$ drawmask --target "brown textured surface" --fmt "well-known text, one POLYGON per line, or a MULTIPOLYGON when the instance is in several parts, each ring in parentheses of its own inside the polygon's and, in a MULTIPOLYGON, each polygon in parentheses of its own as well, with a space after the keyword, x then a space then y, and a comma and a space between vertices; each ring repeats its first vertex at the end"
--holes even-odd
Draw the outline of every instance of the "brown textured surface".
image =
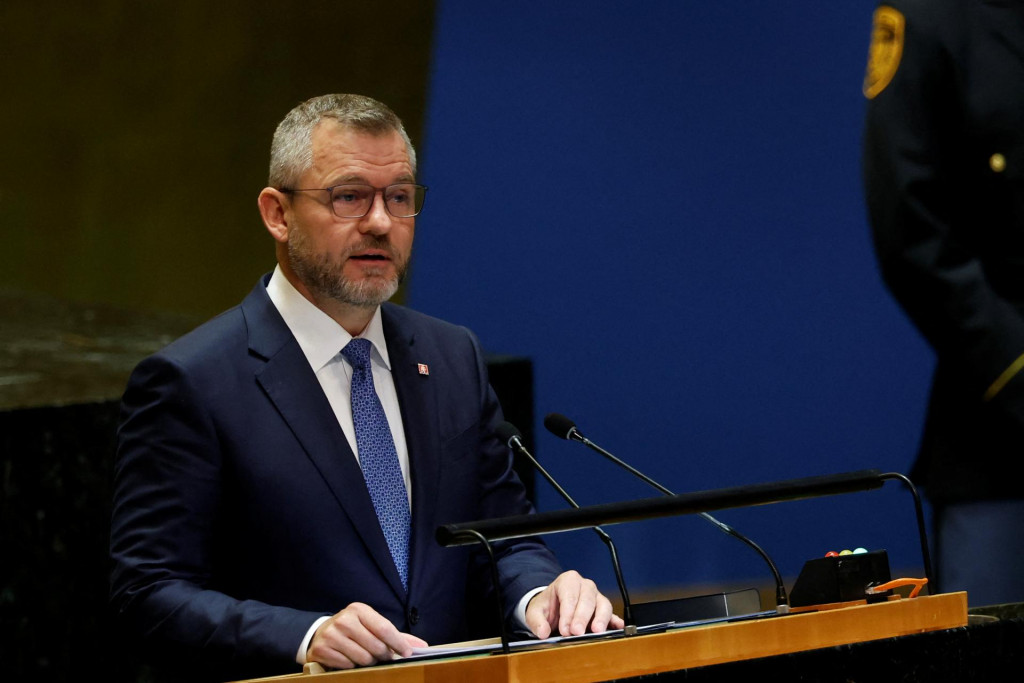
POLYGON ((29 2, 0 2, 0 74, 4 103, 0 110, 0 226, 5 242, 0 254, 0 286, 50 294, 66 300, 105 303, 140 310, 171 310, 208 317, 239 301, 273 263, 273 244, 260 222, 255 199, 266 182, 270 140, 275 127, 288 110, 306 98, 328 92, 356 92, 383 100, 402 117, 415 144, 421 147, 433 21, 433 1, 394 0, 384 3, 314 0, 296 5, 242 0, 211 3, 200 0, 107 0, 49 7, 29 2))

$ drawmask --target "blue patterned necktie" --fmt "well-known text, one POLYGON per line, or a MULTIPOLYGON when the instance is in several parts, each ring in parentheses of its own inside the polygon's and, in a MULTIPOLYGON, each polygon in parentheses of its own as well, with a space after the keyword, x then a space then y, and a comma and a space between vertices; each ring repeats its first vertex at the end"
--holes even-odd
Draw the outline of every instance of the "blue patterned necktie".
POLYGON ((387 419, 374 387, 370 359, 371 341, 355 337, 341 352, 353 367, 351 390, 351 404, 359 460, 372 502, 403 585, 407 589, 410 514, 407 494, 394 443, 387 419))

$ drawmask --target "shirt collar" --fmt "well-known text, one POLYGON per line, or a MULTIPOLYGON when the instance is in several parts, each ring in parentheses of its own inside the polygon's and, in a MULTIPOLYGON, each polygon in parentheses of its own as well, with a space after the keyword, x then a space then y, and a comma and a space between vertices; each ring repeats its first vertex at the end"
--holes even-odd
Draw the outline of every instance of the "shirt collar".
MULTIPOLYGON (((353 337, 345 329, 296 290, 277 265, 267 286, 267 293, 289 328, 314 371, 318 372, 338 355, 353 337)), ((358 336, 371 342, 378 358, 390 372, 390 363, 382 325, 381 310, 378 305, 368 325, 358 336)))

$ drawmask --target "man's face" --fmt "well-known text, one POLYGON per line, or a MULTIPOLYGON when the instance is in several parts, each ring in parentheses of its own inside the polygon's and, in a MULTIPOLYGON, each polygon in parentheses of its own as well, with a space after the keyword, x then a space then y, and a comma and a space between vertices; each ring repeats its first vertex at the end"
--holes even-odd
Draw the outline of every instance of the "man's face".
MULTIPOLYGON (((286 211, 289 221, 287 248, 291 267, 302 282, 316 298, 329 297, 342 303, 363 307, 374 307, 393 296, 408 267, 414 233, 414 218, 396 218, 387 212, 382 195, 376 194, 368 214, 360 218, 337 218, 331 210, 327 192, 301 192, 292 194, 286 211)), ((314 129, 312 137, 312 166, 299 179, 297 188, 325 188, 344 183, 362 183, 379 189, 395 183, 415 182, 405 143, 397 132, 376 136, 348 129, 326 119, 314 129)))

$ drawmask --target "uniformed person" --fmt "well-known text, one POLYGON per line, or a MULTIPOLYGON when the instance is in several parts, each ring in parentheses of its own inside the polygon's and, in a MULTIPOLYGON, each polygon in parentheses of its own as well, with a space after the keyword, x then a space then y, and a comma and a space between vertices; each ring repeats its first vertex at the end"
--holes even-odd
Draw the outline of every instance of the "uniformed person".
POLYGON ((941 591, 967 590, 970 605, 1024 601, 1024 237, 1024 3, 975 0, 893 0, 876 8, 864 91, 867 103, 863 161, 867 202, 878 259, 886 285, 936 353, 937 359, 920 451, 910 474, 934 505, 937 577, 941 591))

